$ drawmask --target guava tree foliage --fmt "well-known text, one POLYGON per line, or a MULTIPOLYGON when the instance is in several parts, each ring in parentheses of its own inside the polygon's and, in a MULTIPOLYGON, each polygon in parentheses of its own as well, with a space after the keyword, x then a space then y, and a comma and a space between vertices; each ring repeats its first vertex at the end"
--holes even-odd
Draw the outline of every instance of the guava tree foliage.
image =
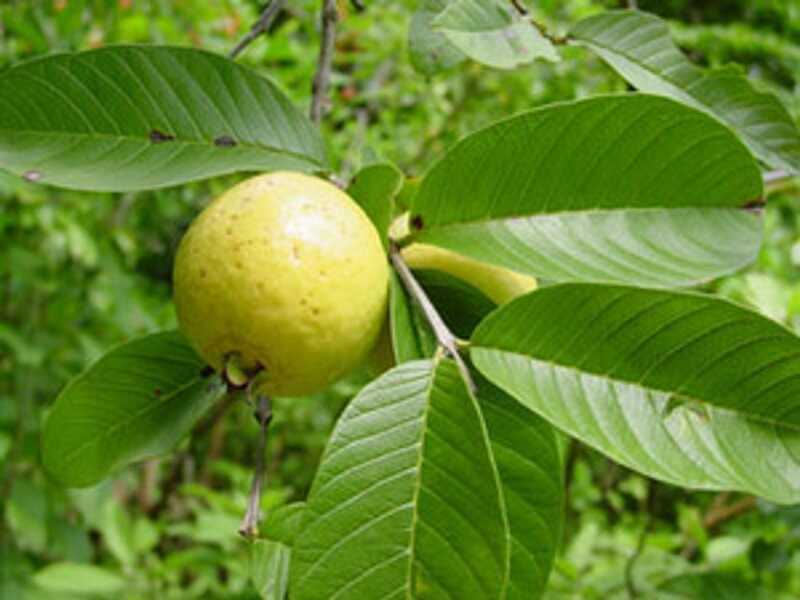
MULTIPOLYGON (((563 490, 559 431, 574 437, 646 476, 695 490, 741 490, 786 505, 800 501, 800 338, 768 319, 717 297, 686 290, 751 263, 760 248, 765 177, 800 175, 800 132, 777 98, 759 91, 735 68, 708 72, 690 63, 672 43, 663 22, 638 11, 609 11, 578 22, 566 36, 555 36, 533 21, 521 3, 498 0, 423 0, 409 27, 410 59, 427 76, 470 59, 498 68, 516 68, 537 59, 558 61, 561 46, 578 45, 602 58, 638 91, 538 107, 468 135, 415 181, 384 160, 366 164, 347 188, 376 225, 395 270, 390 285, 389 330, 396 366, 374 380, 348 406, 333 431, 308 499, 264 516, 255 546, 255 578, 265 598, 533 598, 542 595, 561 535, 563 490), (410 271, 399 250, 412 243, 425 243, 540 278, 540 289, 498 307, 474 286, 434 270, 410 271), (408 228, 389 227, 402 216, 408 228)), ((268 78, 223 57, 189 47, 125 46, 36 59, 0 72, 0 167, 35 182, 83 190, 128 191, 170 186, 227 173, 288 169, 333 176, 318 130, 268 78)), ((179 332, 162 332, 113 348, 60 393, 43 427, 42 460, 50 475, 65 486, 91 486, 132 462, 169 451, 229 389, 222 377, 206 366, 179 332)))

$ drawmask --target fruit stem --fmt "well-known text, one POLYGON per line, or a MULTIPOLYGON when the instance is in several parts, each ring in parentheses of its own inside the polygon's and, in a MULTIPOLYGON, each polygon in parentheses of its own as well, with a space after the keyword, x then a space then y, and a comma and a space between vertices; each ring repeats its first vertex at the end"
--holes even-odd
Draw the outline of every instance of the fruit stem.
MULTIPOLYGON (((270 397, 263 394, 257 394, 256 407, 254 415, 259 424, 260 431, 256 446, 255 469, 248 500, 247 508, 239 529, 239 533, 246 538, 253 539, 258 536, 258 523, 260 519, 260 504, 266 469, 265 456, 266 441, 269 425, 272 419, 272 409, 270 397)), ((248 391, 252 393, 253 385, 248 391)))
POLYGON ((459 352, 460 342, 450 330, 404 260, 396 244, 392 243, 390 247, 390 260, 408 292, 419 306, 432 329, 439 345, 445 353, 451 357, 456 363, 462 378, 470 393, 475 394, 477 389, 468 367, 459 352))

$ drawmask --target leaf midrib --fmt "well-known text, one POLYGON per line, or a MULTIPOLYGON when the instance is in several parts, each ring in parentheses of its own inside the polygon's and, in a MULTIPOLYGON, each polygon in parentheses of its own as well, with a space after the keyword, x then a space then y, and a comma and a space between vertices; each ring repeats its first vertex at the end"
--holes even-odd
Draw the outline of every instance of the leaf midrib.
POLYGON ((49 137, 57 136, 107 140, 144 143, 152 147, 177 145, 211 147, 221 152, 234 151, 240 148, 285 155, 314 164, 321 167, 322 163, 316 158, 296 151, 288 150, 265 144, 261 145, 252 142, 236 140, 236 147, 219 148, 215 144, 213 138, 206 140, 188 139, 180 137, 176 133, 174 139, 162 142, 153 142, 148 136, 128 135, 130 136, 95 132, 91 133, 81 132, 30 130, 20 130, 0 128, 0 134, 25 135, 49 137))
MULTIPOLYGON (((741 206, 670 206, 637 207, 593 208, 573 210, 563 210, 551 212, 537 212, 533 213, 504 215, 468 220, 449 221, 445 223, 434 223, 430 225, 425 224, 423 228, 411 234, 411 238, 422 237, 428 232, 452 228, 476 226, 488 226, 515 220, 527 220, 539 218, 600 215, 620 213, 640 213, 689 210, 728 211, 742 212, 747 213, 748 209, 741 206)), ((420 212, 413 212, 413 216, 421 216, 424 220, 424 215, 420 212)))

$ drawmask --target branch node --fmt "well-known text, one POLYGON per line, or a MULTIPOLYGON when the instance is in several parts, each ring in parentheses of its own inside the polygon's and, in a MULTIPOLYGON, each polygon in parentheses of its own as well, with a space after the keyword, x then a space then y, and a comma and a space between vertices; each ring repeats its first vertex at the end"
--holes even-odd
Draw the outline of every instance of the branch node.
POLYGON ((390 250, 390 258, 395 269, 408 292, 420 308, 433 331, 441 351, 455 361, 464 383, 473 395, 477 393, 477 387, 466 363, 458 350, 463 344, 450 330, 428 297, 426 293, 414 276, 401 254, 396 244, 392 243, 390 250))
POLYGON ((267 32, 285 4, 285 0, 271 0, 262 12, 259 18, 253 25, 250 30, 234 48, 229 54, 229 58, 234 59, 240 54, 254 41, 262 34, 267 32))

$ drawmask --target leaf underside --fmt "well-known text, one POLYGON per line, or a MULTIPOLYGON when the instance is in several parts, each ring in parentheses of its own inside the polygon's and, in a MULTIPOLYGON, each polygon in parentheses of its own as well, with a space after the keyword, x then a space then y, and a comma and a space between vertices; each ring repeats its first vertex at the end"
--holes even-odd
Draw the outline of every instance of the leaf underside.
POLYGON ((690 488, 746 491, 783 504, 800 501, 800 339, 776 323, 737 306, 709 296, 586 284, 568 284, 539 290, 497 310, 478 327, 473 336, 472 361, 487 378, 558 427, 645 475, 690 488))

